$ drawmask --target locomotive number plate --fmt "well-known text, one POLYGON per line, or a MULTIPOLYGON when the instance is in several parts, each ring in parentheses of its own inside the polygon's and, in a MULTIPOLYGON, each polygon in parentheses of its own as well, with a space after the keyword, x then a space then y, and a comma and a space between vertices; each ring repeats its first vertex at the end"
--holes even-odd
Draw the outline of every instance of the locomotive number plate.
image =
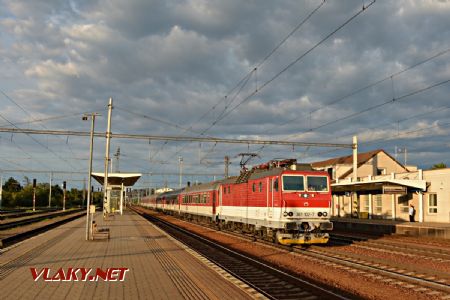
POLYGON ((316 214, 313 212, 300 212, 296 214, 298 215, 296 216, 303 217, 312 217, 316 214))

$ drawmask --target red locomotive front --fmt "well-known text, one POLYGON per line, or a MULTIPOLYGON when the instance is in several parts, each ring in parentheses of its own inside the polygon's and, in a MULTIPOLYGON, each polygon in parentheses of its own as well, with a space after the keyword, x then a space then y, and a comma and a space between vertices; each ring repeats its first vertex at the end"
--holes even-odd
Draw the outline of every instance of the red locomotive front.
POLYGON ((224 226, 237 227, 283 244, 300 244, 327 243, 329 236, 326 231, 332 230, 333 226, 330 220, 331 199, 330 180, 326 172, 312 170, 309 166, 298 165, 289 160, 290 164, 280 164, 268 163, 241 174, 233 183, 223 185, 218 212, 220 220, 223 220, 224 226))

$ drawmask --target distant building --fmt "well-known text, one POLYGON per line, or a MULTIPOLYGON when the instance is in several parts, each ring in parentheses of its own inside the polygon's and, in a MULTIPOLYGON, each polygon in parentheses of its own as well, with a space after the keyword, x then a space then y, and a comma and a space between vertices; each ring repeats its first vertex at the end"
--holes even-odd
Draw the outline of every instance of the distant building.
POLYGON ((333 195, 332 214, 338 217, 371 218, 402 220, 408 221, 408 211, 410 203, 414 206, 416 211, 415 220, 421 222, 450 222, 450 169, 442 169, 422 171, 413 166, 406 167, 382 149, 358 154, 357 159, 357 180, 353 182, 353 159, 351 155, 312 163, 314 169, 327 171, 332 179, 332 191, 333 195))
MULTIPOLYGON (((357 171, 358 177, 363 177, 390 174, 395 173, 407 172, 408 169, 382 149, 372 151, 358 154, 357 159, 358 163, 358 167, 357 171)), ((353 173, 353 159, 352 154, 348 156, 334 158, 323 161, 312 163, 312 167, 317 170, 322 170, 327 171, 332 179, 333 180, 345 179, 351 177, 353 173)))

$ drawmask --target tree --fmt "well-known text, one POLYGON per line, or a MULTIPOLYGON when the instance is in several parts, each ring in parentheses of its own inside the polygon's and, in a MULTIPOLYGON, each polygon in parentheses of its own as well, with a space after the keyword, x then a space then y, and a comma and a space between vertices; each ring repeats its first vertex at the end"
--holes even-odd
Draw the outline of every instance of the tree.
POLYGON ((442 163, 434 164, 431 169, 433 170, 438 169, 448 168, 447 167, 447 165, 445 163, 441 162, 442 163))
POLYGON ((22 187, 18 181, 12 177, 10 177, 5 183, 3 186, 3 190, 9 192, 18 192, 22 190, 22 187))

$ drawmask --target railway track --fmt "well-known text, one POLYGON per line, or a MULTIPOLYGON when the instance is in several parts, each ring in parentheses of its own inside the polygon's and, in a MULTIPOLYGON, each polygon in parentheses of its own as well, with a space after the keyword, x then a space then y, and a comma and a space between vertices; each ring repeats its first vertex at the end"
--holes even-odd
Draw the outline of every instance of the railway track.
POLYGON ((390 282, 398 285, 402 285, 410 289, 426 293, 432 295, 443 294, 441 296, 450 295, 450 291, 449 278, 444 278, 450 275, 448 274, 433 272, 418 272, 407 266, 395 266, 363 259, 359 256, 352 257, 346 254, 331 253, 318 247, 312 247, 308 249, 295 248, 295 252, 309 258, 314 258, 331 263, 333 267, 350 268, 360 271, 363 276, 373 277, 384 282, 390 282))
POLYGON ((355 296, 339 291, 334 288, 328 287, 322 283, 312 282, 285 272, 256 259, 234 251, 177 226, 158 218, 149 215, 142 211, 134 210, 172 236, 231 274, 269 299, 355 299, 355 296))
MULTIPOLYGON (((306 258, 315 260, 319 263, 326 264, 334 268, 340 268, 346 270, 351 270, 368 278, 372 278, 378 281, 392 285, 397 285, 418 292, 428 294, 432 296, 444 298, 450 294, 450 274, 448 273, 436 270, 428 270, 427 268, 415 265, 401 264, 385 261, 381 258, 374 258, 364 257, 360 255, 353 255, 346 253, 341 253, 340 247, 326 246, 314 246, 307 248, 278 245, 262 240, 257 239, 253 236, 246 235, 241 233, 226 231, 226 233, 237 237, 278 248, 306 258)), ((450 263, 450 254, 447 250, 439 249, 422 248, 419 246, 403 245, 399 242, 370 240, 364 237, 334 235, 331 240, 332 245, 352 245, 351 247, 363 248, 368 251, 376 251, 385 252, 389 251, 398 256, 419 256, 419 261, 430 260, 445 264, 450 263)), ((211 229, 216 229, 210 226, 205 226, 211 229)))
MULTIPOLYGON (((364 276, 372 277, 383 282, 390 283, 405 287, 420 292, 428 293, 433 296, 440 295, 444 297, 450 294, 450 274, 443 272, 434 272, 425 270, 421 267, 419 272, 417 266, 399 265, 388 264, 381 259, 371 259, 363 258, 359 255, 354 255, 340 253, 339 248, 334 249, 328 245, 307 247, 276 245, 270 242, 263 240, 256 240, 252 237, 238 233, 232 232, 230 234, 243 238, 250 239, 262 244, 279 248, 289 252, 293 252, 308 259, 315 259, 320 263, 329 263, 332 268, 355 269, 364 276)), ((369 241, 364 238, 348 236, 342 237, 340 237, 331 242, 335 245, 345 244, 359 247, 360 245, 353 242, 361 242, 363 248, 366 243, 373 246, 367 250, 376 251, 385 251, 385 243, 390 248, 390 243, 374 241, 369 241)), ((450 256, 441 249, 432 250, 428 252, 424 249, 414 249, 409 246, 396 246, 397 255, 412 255, 398 250, 401 249, 415 250, 415 252, 429 255, 421 257, 423 259, 435 259, 442 263, 450 263, 450 256)))
POLYGON ((0 248, 8 247, 23 240, 31 237, 51 229, 76 219, 85 215, 84 210, 77 210, 75 211, 69 211, 65 212, 65 214, 53 217, 54 220, 52 220, 42 225, 38 226, 32 226, 38 221, 32 223, 31 227, 23 230, 10 232, 8 231, 6 232, 4 231, 0 233, 0 248))
POLYGON ((55 208, 50 208, 52 209, 45 208, 47 209, 38 209, 35 211, 29 211, 24 209, 22 210, 18 210, 2 211, 0 214, 0 220, 10 219, 23 217, 41 214, 50 212, 58 210, 55 208))
POLYGON ((37 215, 32 216, 26 215, 24 218, 23 214, 21 218, 13 219, 6 221, 2 221, 0 224, 0 231, 1 231, 12 228, 26 225, 38 222, 43 220, 62 216, 78 212, 83 211, 82 209, 78 209, 74 210, 70 210, 59 212, 41 213, 37 215))

